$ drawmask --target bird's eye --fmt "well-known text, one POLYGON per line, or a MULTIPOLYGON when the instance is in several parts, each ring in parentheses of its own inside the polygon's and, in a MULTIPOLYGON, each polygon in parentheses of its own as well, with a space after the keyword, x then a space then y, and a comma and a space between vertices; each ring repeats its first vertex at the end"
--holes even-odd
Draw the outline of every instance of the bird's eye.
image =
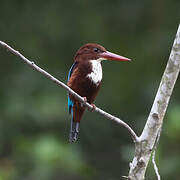
POLYGON ((97 52, 101 51, 97 48, 92 49, 95 51, 93 52, 97 52))

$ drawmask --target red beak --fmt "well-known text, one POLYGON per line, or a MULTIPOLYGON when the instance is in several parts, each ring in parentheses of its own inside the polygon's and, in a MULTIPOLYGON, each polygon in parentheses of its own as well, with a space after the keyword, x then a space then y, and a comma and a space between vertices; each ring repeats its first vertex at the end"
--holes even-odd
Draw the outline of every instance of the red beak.
POLYGON ((130 61, 132 60, 125 57, 118 55, 107 51, 102 53, 99 55, 103 58, 107 59, 107 60, 122 61, 130 61))

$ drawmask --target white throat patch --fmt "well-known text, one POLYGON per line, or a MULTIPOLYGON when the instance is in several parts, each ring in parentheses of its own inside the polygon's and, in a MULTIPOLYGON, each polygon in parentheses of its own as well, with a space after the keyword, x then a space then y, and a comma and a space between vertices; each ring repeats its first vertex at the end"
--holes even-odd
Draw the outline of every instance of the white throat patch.
POLYGON ((101 59, 97 59, 99 60, 91 60, 90 62, 92 66, 92 72, 87 75, 87 77, 91 80, 92 80, 93 83, 97 85, 101 82, 102 78, 102 72, 101 59))

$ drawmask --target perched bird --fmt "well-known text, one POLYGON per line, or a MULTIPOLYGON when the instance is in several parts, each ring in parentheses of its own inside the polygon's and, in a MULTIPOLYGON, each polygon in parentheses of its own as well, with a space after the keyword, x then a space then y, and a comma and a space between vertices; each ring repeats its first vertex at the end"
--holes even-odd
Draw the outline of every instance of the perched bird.
MULTIPOLYGON (((104 47, 98 44, 93 43, 89 43, 84 45, 79 49, 75 55, 73 64, 69 71, 68 76, 68 80, 67 85, 86 100, 88 103, 92 104, 96 97, 100 88, 102 79, 102 72, 101 61, 105 60, 124 61, 129 61, 131 60, 127 58, 107 51, 104 47)), ((69 138, 70 142, 74 142, 77 140, 79 131, 79 124, 83 115, 85 108, 78 100, 70 94, 69 93, 68 100, 68 110, 72 117, 71 121, 70 136, 69 138)))

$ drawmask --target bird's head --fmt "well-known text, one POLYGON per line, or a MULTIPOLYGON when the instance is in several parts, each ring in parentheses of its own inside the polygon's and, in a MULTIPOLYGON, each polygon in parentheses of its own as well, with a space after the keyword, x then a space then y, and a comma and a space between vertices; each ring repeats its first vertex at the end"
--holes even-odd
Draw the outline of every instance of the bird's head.
POLYGON ((102 46, 98 44, 93 43, 90 43, 86 44, 81 47, 80 48, 77 52, 74 59, 78 62, 82 61, 95 60, 99 61, 106 60, 123 61, 129 61, 131 60, 127 58, 110 52, 108 51, 102 46))

